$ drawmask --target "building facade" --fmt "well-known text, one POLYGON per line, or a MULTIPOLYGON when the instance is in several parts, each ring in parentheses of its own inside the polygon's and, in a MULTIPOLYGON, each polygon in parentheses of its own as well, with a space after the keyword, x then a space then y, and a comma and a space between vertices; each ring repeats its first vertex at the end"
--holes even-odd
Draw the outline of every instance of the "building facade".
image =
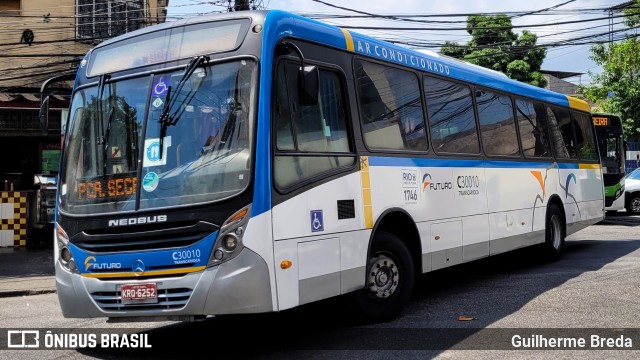
MULTIPOLYGON (((45 194, 37 191, 48 186, 53 189, 58 167, 61 145, 61 124, 65 123, 72 81, 56 83, 51 90, 49 124, 44 130, 39 122, 40 88, 45 80, 58 75, 75 74, 80 61, 86 52, 93 46, 109 38, 144 27, 165 21, 169 0, 0 0, 0 152, 3 156, 0 165, 0 192, 7 191, 11 193, 2 198, 16 198, 21 201, 16 207, 18 215, 21 207, 26 207, 27 217, 17 222, 27 222, 30 230, 42 226, 47 217, 40 205, 50 202, 45 194)), ((8 233, 9 227, 0 229, 0 246, 27 245, 26 237, 8 233)), ((6 218, 0 212, 0 218, 6 218)), ((8 210, 9 205, 2 205, 8 210)))

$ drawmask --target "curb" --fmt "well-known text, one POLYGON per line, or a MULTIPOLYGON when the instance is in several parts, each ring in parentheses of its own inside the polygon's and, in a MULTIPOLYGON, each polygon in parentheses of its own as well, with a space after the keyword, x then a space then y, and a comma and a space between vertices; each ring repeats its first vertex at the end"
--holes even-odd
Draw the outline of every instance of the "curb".
POLYGON ((44 290, 28 290, 8 291, 0 292, 0 298, 16 297, 27 296, 39 295, 43 294, 56 293, 56 290, 48 289, 44 290))

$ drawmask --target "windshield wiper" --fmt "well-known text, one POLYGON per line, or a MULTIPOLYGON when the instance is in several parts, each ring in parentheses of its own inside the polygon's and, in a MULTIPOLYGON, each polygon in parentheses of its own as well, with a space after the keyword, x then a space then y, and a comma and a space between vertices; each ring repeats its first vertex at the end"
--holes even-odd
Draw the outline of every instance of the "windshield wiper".
POLYGON ((114 108, 113 104, 110 108, 107 120, 107 125, 104 136, 103 143, 103 175, 106 175, 107 171, 107 158, 109 142, 109 137, 111 126, 112 121, 114 114, 114 108))
MULTIPOLYGON (((165 98, 165 105, 159 119, 160 126, 159 151, 159 159, 162 159, 163 153, 163 139, 166 134, 168 126, 173 126, 178 122, 179 118, 170 113, 177 97, 170 99, 171 87, 170 85, 167 90, 167 95, 165 98)), ((185 68, 185 71, 175 88, 175 94, 179 94, 186 82, 200 65, 210 60, 209 56, 205 55, 201 55, 192 58, 185 68)))

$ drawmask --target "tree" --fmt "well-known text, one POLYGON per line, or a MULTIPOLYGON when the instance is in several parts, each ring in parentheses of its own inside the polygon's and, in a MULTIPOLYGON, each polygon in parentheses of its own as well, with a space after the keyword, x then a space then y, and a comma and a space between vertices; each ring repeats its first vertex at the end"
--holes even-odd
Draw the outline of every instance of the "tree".
POLYGON ((537 35, 526 30, 519 36, 512 31, 511 19, 506 14, 499 14, 494 16, 474 15, 467 17, 467 31, 473 38, 465 45, 447 41, 441 49, 442 54, 467 61, 484 67, 504 73, 511 78, 523 82, 542 87, 546 86, 547 82, 539 71, 546 54, 546 49, 536 46, 537 35))
MULTIPOLYGON (((591 49, 591 54, 590 58, 602 67, 602 72, 596 75, 591 74, 591 84, 579 87, 578 91, 588 100, 596 104, 594 110, 618 114, 622 117, 625 135, 628 140, 640 141, 640 56, 640 41, 634 36, 608 45, 602 44, 594 45, 591 49)), ((640 22, 640 14, 637 6, 632 9, 625 11, 626 16, 625 21, 627 26, 637 26, 640 22)), ((640 0, 636 0, 639 6, 640 0)))

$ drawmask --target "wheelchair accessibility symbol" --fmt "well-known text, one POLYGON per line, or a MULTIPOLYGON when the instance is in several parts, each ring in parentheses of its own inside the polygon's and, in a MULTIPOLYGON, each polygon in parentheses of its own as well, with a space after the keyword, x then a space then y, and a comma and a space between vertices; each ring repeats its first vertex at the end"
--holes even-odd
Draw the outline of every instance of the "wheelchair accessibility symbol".
POLYGON ((168 77, 159 77, 159 79, 154 80, 153 89, 153 95, 155 96, 159 96, 163 95, 167 92, 168 88, 171 78, 167 76, 168 77))
POLYGON ((311 219, 311 231, 314 232, 324 231, 323 218, 323 214, 322 210, 312 210, 310 211, 311 219))

